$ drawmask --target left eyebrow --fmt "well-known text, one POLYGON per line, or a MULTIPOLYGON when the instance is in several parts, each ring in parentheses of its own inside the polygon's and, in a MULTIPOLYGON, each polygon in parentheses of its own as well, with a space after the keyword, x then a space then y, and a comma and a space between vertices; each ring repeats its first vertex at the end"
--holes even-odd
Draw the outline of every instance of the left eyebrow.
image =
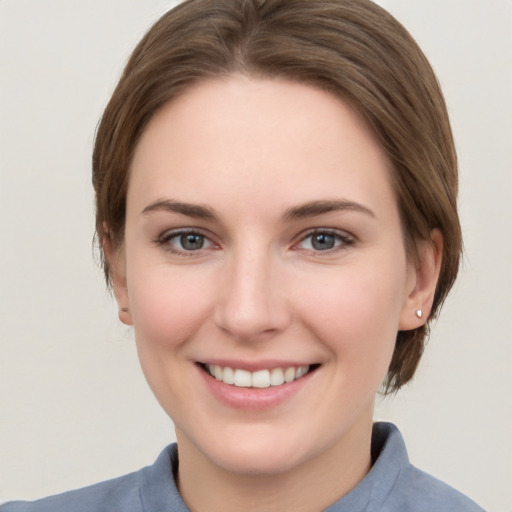
POLYGON ((335 211, 354 211, 366 214, 371 217, 375 217, 375 214, 368 208, 358 203, 346 200, 321 200, 317 201, 313 201, 289 208, 284 212, 283 219, 286 221, 316 216, 335 211))

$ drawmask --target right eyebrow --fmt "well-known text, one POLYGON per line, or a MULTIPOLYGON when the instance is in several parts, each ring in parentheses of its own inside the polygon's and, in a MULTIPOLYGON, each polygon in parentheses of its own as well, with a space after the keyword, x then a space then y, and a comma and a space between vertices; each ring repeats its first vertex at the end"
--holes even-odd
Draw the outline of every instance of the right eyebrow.
POLYGON ((218 220, 218 218, 211 208, 201 205, 177 201, 170 199, 158 199, 147 206, 142 210, 141 214, 146 215, 156 211, 162 211, 182 214, 193 218, 209 220, 218 220))

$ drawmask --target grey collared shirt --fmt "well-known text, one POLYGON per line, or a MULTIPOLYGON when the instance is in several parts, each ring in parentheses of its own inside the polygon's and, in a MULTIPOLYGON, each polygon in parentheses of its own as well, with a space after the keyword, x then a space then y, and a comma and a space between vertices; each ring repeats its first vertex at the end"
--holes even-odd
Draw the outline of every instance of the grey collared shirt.
MULTIPOLYGON (((372 458, 374 463, 369 473, 354 489, 328 508, 324 512, 482 512, 481 508, 468 498, 444 483, 410 465, 402 435, 394 425, 382 422, 374 424, 372 440, 372 458)), ((13 501, 0 507, 1 512, 189 512, 176 487, 174 478, 178 465, 177 444, 171 444, 163 450, 154 464, 131 474, 84 488, 49 497, 32 502, 13 501)))

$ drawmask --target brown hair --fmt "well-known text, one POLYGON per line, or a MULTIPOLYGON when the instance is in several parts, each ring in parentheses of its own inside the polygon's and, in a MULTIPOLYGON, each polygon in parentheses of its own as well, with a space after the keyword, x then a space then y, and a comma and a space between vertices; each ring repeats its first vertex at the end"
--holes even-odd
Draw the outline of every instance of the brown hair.
MULTIPOLYGON (((392 165, 395 191, 404 229, 406 247, 410 257, 414 257, 415 241, 430 240, 430 232, 437 227, 444 237, 442 266, 429 321, 436 316, 457 275, 462 242, 456 204, 457 188, 457 162, 446 106, 436 78, 424 54, 403 26, 384 10, 367 0, 187 0, 161 17, 146 34, 132 53, 98 127, 93 157, 93 183, 96 195, 96 230, 106 277, 109 283, 109 266, 103 251, 106 238, 115 247, 123 241, 126 198, 131 160, 138 141, 149 121, 158 109, 196 82, 237 72, 256 77, 281 77, 313 85, 329 91, 354 105, 366 118, 377 134, 392 165)), ((422 353, 428 332, 428 323, 414 330, 398 332, 395 350, 384 387, 386 392, 396 391, 412 378, 422 353)))

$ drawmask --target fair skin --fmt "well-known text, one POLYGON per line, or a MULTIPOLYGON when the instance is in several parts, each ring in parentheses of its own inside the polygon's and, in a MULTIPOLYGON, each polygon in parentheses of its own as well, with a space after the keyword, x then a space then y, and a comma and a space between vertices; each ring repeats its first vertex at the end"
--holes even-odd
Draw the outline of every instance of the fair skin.
MULTIPOLYGON (((238 76, 202 82, 162 108, 152 119, 139 142, 132 163, 127 202, 125 241, 116 251, 110 249, 113 282, 122 322, 133 326, 142 368, 157 399, 175 423, 180 460, 177 486, 191 511, 279 510, 316 511, 324 509, 352 489, 369 471, 372 421, 375 394, 385 376, 392 354, 397 330, 417 328, 428 317, 439 269, 440 253, 432 244, 419 244, 419 266, 407 259, 398 210, 390 181, 390 168, 380 145, 363 119, 340 99, 313 87, 281 80, 265 80, 238 76), (420 307, 424 312, 423 320, 414 314, 420 307)), ((433 234, 439 248, 443 244, 439 233, 433 234)))

